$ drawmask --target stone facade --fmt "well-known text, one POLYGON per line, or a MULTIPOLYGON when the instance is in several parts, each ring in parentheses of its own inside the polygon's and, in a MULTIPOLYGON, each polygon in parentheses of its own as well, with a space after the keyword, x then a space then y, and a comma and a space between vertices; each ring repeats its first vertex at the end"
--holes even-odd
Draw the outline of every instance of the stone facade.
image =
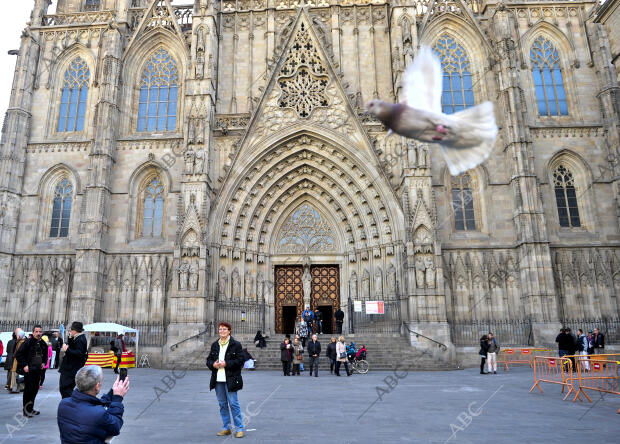
MULTIPOLYGON (((450 323, 486 320, 531 321, 534 344, 551 342, 562 318, 617 318, 620 311, 620 204, 618 83, 609 42, 618 37, 596 21, 596 1, 507 2, 450 0, 391 1, 371 0, 197 0, 187 7, 168 0, 59 0, 55 16, 47 14, 48 0, 35 0, 31 19, 23 33, 10 104, 3 129, 0 169, 0 315, 4 318, 162 323, 167 329, 167 346, 192 335, 222 317, 253 330, 273 331, 277 322, 275 268, 288 265, 338 264, 340 304, 348 316, 350 300, 384 300, 412 330, 451 345, 450 323), (482 165, 457 178, 451 178, 436 148, 388 135, 382 125, 364 114, 364 103, 376 97, 393 102, 401 98, 403 73, 420 45, 430 45, 443 57, 445 71, 456 71, 474 102, 494 101, 500 134, 492 157, 482 165), (566 112, 541 113, 534 76, 536 44, 548 51, 562 80, 553 87, 565 90, 566 112), (71 109, 71 91, 87 92, 71 109), (82 80, 66 77, 80 65, 82 80), (561 219, 561 198, 571 218, 561 219), (58 197, 61 182, 68 198, 58 197), (61 130, 60 121, 76 130, 61 130)), ((164 346, 166 362, 179 357, 164 346)))

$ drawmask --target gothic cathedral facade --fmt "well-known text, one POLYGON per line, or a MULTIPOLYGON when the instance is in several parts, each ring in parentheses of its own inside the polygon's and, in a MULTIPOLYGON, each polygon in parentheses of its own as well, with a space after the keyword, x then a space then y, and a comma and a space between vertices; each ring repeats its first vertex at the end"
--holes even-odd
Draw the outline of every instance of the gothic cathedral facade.
MULTIPOLYGON (((589 0, 532 2, 481 0, 197 0, 187 6, 171 0, 58 0, 55 14, 48 14, 49 0, 35 0, 31 18, 22 35, 9 108, 2 131, 0 171, 0 318, 25 320, 139 323, 162 326, 166 334, 159 348, 166 363, 180 358, 168 347, 220 320, 230 321, 238 332, 288 333, 305 306, 320 310, 330 324, 338 307, 345 311, 345 332, 416 332, 442 343, 453 353, 459 329, 486 323, 528 324, 531 345, 550 343, 564 319, 617 320, 620 310, 620 192, 618 80, 605 27, 596 21, 597 2, 589 0), (403 73, 421 45, 429 45, 443 62, 443 112, 453 113, 488 100, 494 103, 500 133, 492 156, 480 166, 457 177, 450 176, 436 148, 388 134, 385 127, 365 113, 365 102, 375 99, 401 101, 403 73), (383 305, 383 316, 367 312, 383 305)), ((412 333, 411 344, 422 347, 431 343, 412 333)))

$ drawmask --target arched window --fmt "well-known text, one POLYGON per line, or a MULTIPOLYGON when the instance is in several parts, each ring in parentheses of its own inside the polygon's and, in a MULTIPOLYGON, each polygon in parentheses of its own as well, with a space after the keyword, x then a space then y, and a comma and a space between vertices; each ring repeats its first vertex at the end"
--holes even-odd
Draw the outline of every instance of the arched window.
POLYGON ((164 190, 161 180, 157 177, 150 180, 145 187, 141 196, 143 209, 142 214, 142 228, 140 231, 142 237, 160 237, 162 234, 163 212, 164 204, 163 194, 164 190))
POLYGON ((469 59, 463 47, 454 40, 451 36, 444 34, 437 41, 433 48, 434 51, 440 59, 443 71, 442 100, 442 111, 447 114, 453 113, 474 105, 474 99, 472 79, 469 59))
POLYGON ((539 36, 534 42, 530 50, 530 54, 536 99, 540 116, 553 116, 568 115, 567 102, 559 56, 557 51, 549 40, 545 39, 543 36, 539 36))
POLYGON ((176 127, 178 80, 178 71, 176 63, 166 50, 158 49, 146 64, 143 73, 140 88, 137 131, 173 131, 176 127))
POLYGON ((90 72, 87 63, 78 56, 70 65, 66 71, 64 77, 64 82, 62 90, 58 126, 58 132, 71 132, 83 130, 87 103, 88 91, 88 85, 90 76, 90 72))
POLYGON ((50 237, 55 238, 68 237, 69 225, 72 203, 73 186, 69 180, 65 178, 56 186, 54 194, 52 212, 50 232, 50 237))
POLYGON ((564 165, 560 163, 553 173, 554 185, 559 221, 561 227, 580 227, 581 225, 578 206, 576 189, 575 184, 575 180, 571 171, 564 165))
POLYGON ((452 177, 451 188, 451 194, 454 217, 454 227, 456 231, 471 231, 476 230, 476 226, 474 204, 474 196, 473 191, 475 188, 475 182, 471 175, 467 173, 460 174, 462 175, 452 177))

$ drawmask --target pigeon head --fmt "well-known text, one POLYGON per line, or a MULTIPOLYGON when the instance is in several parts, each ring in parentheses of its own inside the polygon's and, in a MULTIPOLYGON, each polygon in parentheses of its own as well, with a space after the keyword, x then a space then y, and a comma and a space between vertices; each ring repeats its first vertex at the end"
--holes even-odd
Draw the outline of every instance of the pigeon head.
POLYGON ((383 122, 389 121, 392 115, 392 105, 380 100, 372 100, 366 104, 366 109, 368 113, 374 116, 383 122))

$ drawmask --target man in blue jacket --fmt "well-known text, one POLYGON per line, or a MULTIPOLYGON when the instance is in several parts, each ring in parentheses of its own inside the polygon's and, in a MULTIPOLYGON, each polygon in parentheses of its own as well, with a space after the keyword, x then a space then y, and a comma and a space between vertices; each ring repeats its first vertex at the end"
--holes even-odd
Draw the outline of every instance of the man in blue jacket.
POLYGON ((76 386, 70 398, 62 399, 58 408, 57 419, 62 444, 105 444, 106 438, 119 435, 123 422, 122 418, 124 410, 122 401, 129 389, 129 376, 122 382, 118 376, 112 388, 105 396, 97 398, 103 382, 103 376, 102 369, 94 364, 81 368, 76 375, 76 386))

